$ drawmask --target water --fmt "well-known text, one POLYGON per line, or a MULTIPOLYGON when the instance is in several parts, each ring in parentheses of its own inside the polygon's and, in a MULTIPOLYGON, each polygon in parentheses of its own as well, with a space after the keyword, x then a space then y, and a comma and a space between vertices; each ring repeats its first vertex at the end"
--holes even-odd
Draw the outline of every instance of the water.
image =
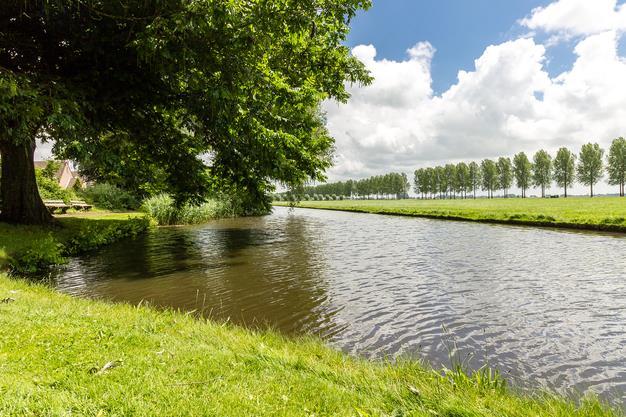
POLYGON ((71 294, 137 303, 144 299, 155 305, 195 311, 210 317, 256 327, 270 326, 289 334, 317 334, 348 353, 374 358, 401 356, 426 359, 436 367, 450 364, 450 351, 459 346, 454 356, 474 369, 488 362, 519 386, 545 387, 564 393, 594 391, 618 404, 626 404, 626 240, 625 236, 314 210, 277 208, 272 216, 218 221, 198 227, 161 228, 135 240, 122 242, 87 257, 75 259, 56 279, 58 289, 71 294))

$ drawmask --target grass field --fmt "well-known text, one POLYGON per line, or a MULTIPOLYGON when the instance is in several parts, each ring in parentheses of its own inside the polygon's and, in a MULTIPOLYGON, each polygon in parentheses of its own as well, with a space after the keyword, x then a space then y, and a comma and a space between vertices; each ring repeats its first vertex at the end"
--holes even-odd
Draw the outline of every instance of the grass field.
POLYGON ((144 306, 139 307, 72 298, 47 288, 0 275, 0 415, 15 416, 354 416, 443 416, 452 417, 505 416, 563 416, 617 416, 622 414, 591 399, 583 401, 580 406, 547 394, 532 396, 518 396, 502 385, 502 381, 485 372, 469 377, 460 372, 443 375, 414 362, 391 365, 355 359, 328 348, 317 340, 287 339, 273 332, 253 332, 229 325, 213 323, 176 312, 160 312, 144 306))
MULTIPOLYGON (((353 200, 331 201, 302 201, 296 206, 301 207, 353 211, 371 213, 405 215, 446 219, 504 223, 554 227, 561 227, 626 232, 626 198, 608 197, 579 198, 544 199, 532 198, 525 199, 513 198, 509 199, 427 200, 412 199, 408 200, 353 200)), ((289 205, 285 202, 277 202, 276 205, 289 205)))
MULTIPOLYGON (((102 238, 104 234, 108 234, 108 242, 101 242, 102 244, 109 243, 116 238, 115 233, 126 228, 130 219, 135 219, 145 216, 139 213, 116 213, 98 211, 94 212, 82 212, 57 216, 58 224, 48 227, 13 225, 5 223, 0 223, 0 271, 7 268, 20 257, 33 250, 42 252, 51 248, 41 246, 48 242, 53 242, 64 246, 60 249, 61 255, 73 255, 80 251, 80 245, 76 244, 66 247, 70 243, 79 243, 77 239, 88 240, 92 238, 92 242, 87 242, 88 250, 100 246, 93 238, 102 238)), ((118 238, 125 237, 119 234, 118 238)))

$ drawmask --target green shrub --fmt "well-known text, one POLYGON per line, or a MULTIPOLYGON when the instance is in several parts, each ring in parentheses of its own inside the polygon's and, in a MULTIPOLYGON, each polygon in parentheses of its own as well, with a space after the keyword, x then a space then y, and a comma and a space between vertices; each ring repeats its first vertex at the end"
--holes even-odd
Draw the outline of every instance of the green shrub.
POLYGON ((51 177, 46 170, 36 169, 36 180, 41 198, 45 200, 63 200, 66 204, 76 197, 76 196, 73 190, 63 190, 54 176, 51 177))
POLYGON ((104 227, 95 224, 89 225, 81 230, 78 235, 72 238, 66 243, 65 248, 66 253, 70 255, 74 255, 101 247, 127 237, 134 237, 148 229, 150 223, 149 219, 143 218, 136 218, 117 222, 112 222, 104 227))
POLYGON ((64 250, 64 245, 55 240, 51 234, 44 238, 37 240, 25 251, 14 256, 11 260, 11 268, 14 273, 25 274, 32 274, 43 271, 53 265, 59 265, 65 263, 66 259, 63 254, 64 250))
POLYGON ((238 211, 230 200, 210 200, 200 205, 194 205, 186 204, 181 207, 177 207, 173 198, 166 194, 161 194, 147 199, 143 202, 140 209, 160 225, 191 224, 198 224, 206 222, 213 219, 229 217, 233 217, 237 215, 238 211))
POLYGON ((11 273, 25 275, 42 273, 52 266, 63 264, 67 262, 66 256, 73 256, 114 242, 127 237, 134 237, 148 229, 150 225, 150 219, 144 217, 121 220, 100 220, 68 219, 54 232, 50 232, 46 235, 30 239, 30 243, 22 249, 11 254, 8 263, 11 273), (71 234, 70 238, 62 238, 63 234, 71 234))
POLYGON ((130 193, 120 188, 110 184, 103 183, 101 184, 96 184, 83 190, 82 195, 88 202, 100 208, 110 210, 136 210, 139 206, 137 199, 130 193))

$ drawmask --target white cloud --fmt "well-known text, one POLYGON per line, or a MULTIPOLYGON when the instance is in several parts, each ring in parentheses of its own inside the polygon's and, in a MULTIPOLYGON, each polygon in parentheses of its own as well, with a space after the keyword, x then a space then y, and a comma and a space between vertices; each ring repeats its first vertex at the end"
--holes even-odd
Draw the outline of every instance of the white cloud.
POLYGON ((418 113, 432 97, 430 63, 435 50, 429 43, 423 42, 416 45, 407 51, 407 61, 376 60, 376 49, 371 45, 362 45, 353 49, 353 54, 362 60, 375 78, 375 82, 366 88, 354 87, 350 89, 352 97, 348 105, 339 105, 333 102, 324 103, 329 116, 328 126, 338 139, 339 149, 334 173, 349 176, 357 167, 359 172, 379 168, 389 164, 405 155, 412 157, 419 142, 425 138, 430 127, 421 124, 418 113), (374 154, 378 158, 369 158, 374 154))
POLYGON ((555 33, 548 43, 555 43, 562 39, 574 36, 595 34, 609 30, 621 30, 626 29, 626 8, 624 4, 618 5, 617 0, 558 0, 546 6, 533 9, 530 16, 520 20, 520 24, 532 30, 540 30, 555 33))
POLYGON ((37 140, 37 144, 35 150, 34 158, 36 161, 43 160, 47 160, 52 158, 52 154, 53 142, 42 142, 41 140, 37 140))
POLYGON ((439 96, 432 93, 430 64, 435 49, 427 43, 420 43, 407 51, 407 58, 402 61, 376 60, 376 49, 372 45, 355 47, 354 53, 363 59, 375 78, 373 85, 366 87, 350 87, 352 98, 347 104, 325 103, 330 131, 337 140, 338 155, 335 167, 329 172, 331 179, 358 177, 394 170, 409 172, 420 166, 447 161, 479 159, 513 154, 519 151, 534 152, 542 147, 554 153, 559 146, 568 146, 576 152, 584 142, 597 141, 606 148, 613 137, 626 135, 626 62, 617 54, 618 32, 612 30, 586 36, 575 47, 576 60, 568 71, 551 79, 546 69, 546 48, 531 38, 523 38, 488 47, 476 61, 474 71, 459 71, 457 83, 439 96))
MULTIPOLYGON (((614 0, 558 0, 545 7, 534 9, 529 16, 519 22, 531 31, 518 39, 487 47, 481 56, 476 59, 474 71, 459 71, 457 83, 440 95, 434 95, 432 88, 431 62, 437 50, 428 42, 420 42, 408 49, 405 60, 378 59, 374 45, 359 45, 351 52, 364 62, 376 80, 368 87, 349 86, 352 97, 347 104, 324 103, 330 131, 337 140, 336 162, 328 174, 331 180, 361 177, 395 170, 411 172, 417 167, 437 163, 511 155, 519 151, 534 152, 542 147, 554 153, 559 146, 567 146, 576 152, 583 143, 596 141, 606 148, 613 137, 626 135, 626 61, 617 54, 618 41, 626 26, 626 6, 614 0), (576 58, 570 70, 551 78, 546 70, 546 49, 565 38, 578 39, 574 51, 576 58), (550 35, 543 46, 534 39, 538 31, 550 35)), ((48 144, 37 150, 40 157, 50 155, 48 144)))

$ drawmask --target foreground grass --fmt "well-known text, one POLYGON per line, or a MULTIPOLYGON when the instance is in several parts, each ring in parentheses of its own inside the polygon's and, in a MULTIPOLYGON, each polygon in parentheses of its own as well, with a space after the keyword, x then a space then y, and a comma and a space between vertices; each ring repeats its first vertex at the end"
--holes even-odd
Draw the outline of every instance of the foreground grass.
POLYGON ((160 312, 147 308, 71 298, 44 287, 0 276, 0 415, 23 416, 127 416, 183 415, 196 416, 393 416, 620 416, 592 399, 577 405, 548 395, 531 397, 512 394, 500 382, 484 373, 468 377, 459 372, 443 376, 414 362, 390 365, 354 359, 326 347, 317 340, 290 340, 271 332, 257 333, 228 325, 221 325, 174 312, 160 312))
MULTIPOLYGON (((382 214, 392 214, 447 219, 516 224, 626 232, 626 199, 614 197, 539 199, 524 199, 514 198, 510 199, 442 200, 354 200, 332 201, 302 201, 296 206, 301 207, 352 211, 382 214)), ((285 202, 279 202, 275 205, 290 205, 285 202)))
MULTIPOLYGON (((135 213, 115 213, 98 211, 92 212, 77 213, 57 216, 57 224, 48 227, 15 225, 0 223, 0 270, 5 270, 11 268, 38 268, 57 263, 62 263, 66 256, 74 255, 83 251, 94 249, 103 245, 140 232, 147 228, 148 223, 143 214, 135 213)), ((38 272, 34 270, 21 272, 38 272)))

